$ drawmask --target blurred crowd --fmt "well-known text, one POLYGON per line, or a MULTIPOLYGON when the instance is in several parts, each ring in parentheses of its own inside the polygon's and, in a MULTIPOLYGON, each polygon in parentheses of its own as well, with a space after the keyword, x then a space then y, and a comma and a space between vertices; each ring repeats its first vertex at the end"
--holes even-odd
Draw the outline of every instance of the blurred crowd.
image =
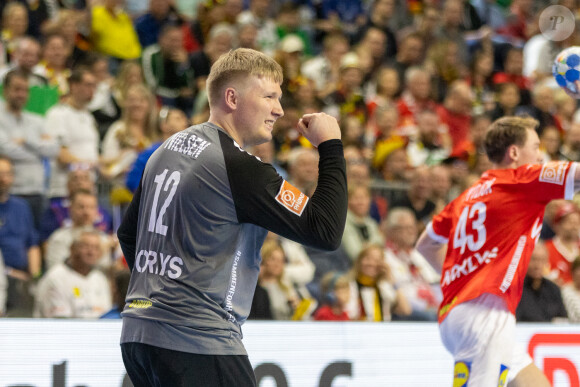
MULTIPOLYGON (((528 115, 537 119, 544 160, 580 160, 580 112, 577 101, 558 87, 550 72, 555 57, 562 49, 580 44, 580 27, 564 40, 553 41, 541 34, 537 22, 548 2, 535 0, 14 0, 1 2, 0 85, 0 315, 11 317, 118 318, 130 275, 114 234, 150 156, 165 139, 193 124, 203 123, 210 117, 205 82, 212 65, 221 54, 238 47, 254 48, 274 57, 284 71, 282 106, 286 114, 275 123, 272 141, 246 150, 273 165, 285 179, 308 195, 314 191, 318 172, 318 152, 296 130, 298 119, 305 113, 323 111, 337 118, 341 128, 347 166, 349 200, 347 222, 341 248, 325 253, 270 234, 262 250, 262 266, 250 318, 284 320, 435 321, 440 300, 439 275, 413 247, 417 238, 432 217, 491 166, 482 146, 487 128, 493 120, 506 115, 528 115)), ((540 242, 533 256, 518 314, 519 321, 580 320, 580 211, 574 201, 557 201, 547 208, 540 242)), ((580 20, 577 1, 561 0, 554 3, 568 8, 580 20)))

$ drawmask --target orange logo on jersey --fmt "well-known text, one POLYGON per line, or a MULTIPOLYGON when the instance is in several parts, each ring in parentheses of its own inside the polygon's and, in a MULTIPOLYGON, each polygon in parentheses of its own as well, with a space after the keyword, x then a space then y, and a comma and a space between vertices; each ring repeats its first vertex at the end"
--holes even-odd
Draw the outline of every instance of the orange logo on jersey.
POLYGON ((542 169, 539 177, 539 181, 549 183, 561 185, 564 183, 565 169, 567 164, 562 162, 548 162, 542 166, 542 169))
POLYGON ((275 199, 290 211, 300 216, 302 213, 309 199, 310 198, 300 191, 300 190, 284 180, 279 192, 275 199))

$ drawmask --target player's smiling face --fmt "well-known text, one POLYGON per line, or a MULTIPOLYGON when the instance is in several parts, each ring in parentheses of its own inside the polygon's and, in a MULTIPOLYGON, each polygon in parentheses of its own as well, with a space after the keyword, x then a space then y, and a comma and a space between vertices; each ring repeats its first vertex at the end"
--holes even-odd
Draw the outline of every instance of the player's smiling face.
POLYGON ((282 93, 280 85, 268 78, 251 76, 244 81, 239 94, 239 104, 237 108, 237 121, 236 125, 244 147, 251 145, 257 145, 271 140, 273 127, 276 120, 284 115, 280 100, 282 93))

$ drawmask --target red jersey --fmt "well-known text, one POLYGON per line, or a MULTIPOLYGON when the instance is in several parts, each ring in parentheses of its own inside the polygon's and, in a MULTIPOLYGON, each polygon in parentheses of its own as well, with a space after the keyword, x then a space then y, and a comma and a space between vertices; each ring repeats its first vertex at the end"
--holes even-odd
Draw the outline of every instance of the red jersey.
POLYGON ((509 310, 514 313, 521 297, 524 279, 532 252, 541 230, 545 206, 551 200, 561 198, 571 199, 574 193, 574 179, 576 163, 564 162, 552 162, 542 165, 525 165, 516 169, 487 170, 477 182, 445 207, 443 211, 434 217, 427 230, 431 238, 448 245, 441 278, 443 300, 439 309, 439 322, 443 321, 447 314, 454 306, 477 297, 484 293, 491 293, 504 299, 509 310))
POLYGON ((550 274, 549 278, 566 284, 572 282, 571 265, 572 263, 577 256, 580 249, 579 245, 572 251, 568 251, 567 247, 564 247, 558 238, 554 237, 553 239, 546 241, 545 245, 548 251, 550 267, 550 274))

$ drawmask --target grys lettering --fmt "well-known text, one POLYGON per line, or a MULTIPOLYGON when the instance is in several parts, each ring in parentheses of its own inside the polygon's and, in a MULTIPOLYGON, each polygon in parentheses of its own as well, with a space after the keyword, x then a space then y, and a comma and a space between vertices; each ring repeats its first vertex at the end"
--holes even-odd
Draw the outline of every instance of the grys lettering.
POLYGON ((173 257, 168 254, 159 253, 151 250, 141 250, 137 255, 135 261, 135 268, 140 273, 148 272, 148 273, 162 276, 166 276, 172 279, 176 279, 180 277, 182 273, 183 260, 179 257, 173 257))
POLYGON ((463 260, 461 264, 457 264, 445 271, 441 285, 443 287, 447 286, 459 278, 468 275, 484 265, 488 264, 493 259, 497 257, 498 252, 498 248, 495 247, 490 250, 483 252, 484 253, 477 252, 463 260))

